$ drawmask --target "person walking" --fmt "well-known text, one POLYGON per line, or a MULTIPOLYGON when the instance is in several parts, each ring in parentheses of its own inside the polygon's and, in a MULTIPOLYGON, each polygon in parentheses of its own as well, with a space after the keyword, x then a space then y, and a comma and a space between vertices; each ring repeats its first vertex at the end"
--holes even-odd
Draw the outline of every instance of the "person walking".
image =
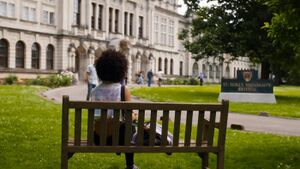
POLYGON ((203 84, 204 78, 204 74, 202 73, 200 73, 198 77, 198 78, 200 81, 200 86, 204 85, 203 84))
POLYGON ((158 86, 161 87, 162 81, 162 79, 163 71, 159 71, 157 72, 158 82, 158 86))
POLYGON ((147 73, 148 85, 148 87, 150 87, 152 82, 153 74, 152 69, 151 68, 147 73))
MULTIPOLYGON (((101 56, 97 61, 95 65, 97 74, 102 83, 97 86, 91 93, 91 101, 131 101, 131 94, 129 90, 126 86, 120 84, 120 82, 124 80, 127 73, 128 67, 128 62, 125 56, 121 53, 110 49, 103 52, 101 56)), ((99 145, 100 141, 100 132, 96 129, 100 129, 100 125, 101 110, 96 109, 94 114, 95 120, 94 124, 95 128, 94 133, 94 141, 95 145, 99 145)), ((134 153, 125 153, 126 163, 126 169, 139 169, 134 163, 134 153)), ((125 125, 121 122, 119 132, 119 144, 124 146, 125 130, 125 125)), ((113 118, 113 114, 114 114, 113 110, 107 110, 107 125, 108 127, 112 125, 113 118)), ((110 145, 112 144, 112 133, 107 133, 107 144, 110 145)), ((137 114, 133 112, 132 115, 133 123, 137 118, 137 114)), ((132 127, 133 133, 136 128, 132 127)), ((125 117, 121 118, 124 119, 125 117)))
POLYGON ((95 67, 94 65, 96 61, 96 58, 94 64, 92 64, 88 65, 86 72, 87 79, 86 77, 87 85, 87 95, 86 99, 87 101, 90 100, 90 96, 91 90, 97 86, 98 84, 98 79, 95 67))

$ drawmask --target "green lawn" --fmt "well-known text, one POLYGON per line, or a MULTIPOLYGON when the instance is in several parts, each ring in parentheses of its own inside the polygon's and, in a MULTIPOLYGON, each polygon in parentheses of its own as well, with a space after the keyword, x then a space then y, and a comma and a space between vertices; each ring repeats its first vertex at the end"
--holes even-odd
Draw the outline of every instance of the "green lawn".
MULTIPOLYGON (((38 96, 37 93, 46 88, 27 86, 0 86, 0 168, 7 169, 58 169, 60 165, 61 120, 61 106, 38 96)), ((295 137, 279 136, 268 134, 261 134, 228 130, 227 131, 225 169, 298 169, 300 165, 300 137, 295 137)), ((193 154, 185 154, 175 153, 170 156, 163 154, 136 154, 136 164, 142 169, 193 169, 200 168, 201 161, 197 155, 193 154)), ((75 169, 123 169, 125 164, 124 155, 120 157, 114 154, 76 154, 69 162, 70 168, 75 169)), ((214 164, 215 157, 210 161, 214 164)))
MULTIPOLYGON (((139 97, 153 101, 179 102, 217 102, 219 91, 220 93, 220 85, 207 85, 205 86, 197 86, 175 87, 162 87, 160 88, 156 87, 146 88, 148 87, 141 88, 137 88, 132 90, 132 94, 139 97)), ((274 87, 274 91, 277 102, 277 104, 273 104, 245 103, 238 103, 230 102, 230 112, 244 113, 251 114, 258 114, 261 112, 267 112, 273 116, 294 117, 300 118, 300 87, 292 86, 282 86, 278 87, 274 87)))

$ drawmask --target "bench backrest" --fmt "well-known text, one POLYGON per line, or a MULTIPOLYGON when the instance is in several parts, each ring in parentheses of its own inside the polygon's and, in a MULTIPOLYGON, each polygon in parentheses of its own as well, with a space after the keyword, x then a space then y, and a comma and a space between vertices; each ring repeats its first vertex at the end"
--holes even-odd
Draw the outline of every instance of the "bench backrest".
POLYGON ((70 132, 74 130, 74 146, 93 146, 94 134, 94 109, 101 109, 100 128, 100 146, 106 146, 107 126, 107 110, 110 109, 116 110, 114 112, 112 132, 112 144, 111 149, 114 146, 118 146, 119 134, 119 122, 121 111, 124 112, 125 118, 125 147, 131 146, 131 141, 132 111, 136 111, 138 114, 137 133, 137 144, 133 147, 142 147, 144 139, 144 123, 148 116, 150 123, 150 130, 149 147, 153 147, 155 142, 155 131, 157 119, 161 113, 162 117, 162 132, 161 147, 167 147, 167 136, 169 128, 172 123, 169 123, 170 116, 175 119, 170 119, 174 122, 173 131, 173 145, 170 147, 179 147, 181 142, 183 141, 183 147, 190 147, 193 143, 193 146, 200 147, 205 143, 205 147, 209 148, 210 147, 224 147, 228 113, 228 101, 222 101, 222 103, 214 104, 170 103, 151 103, 129 102, 101 102, 79 101, 69 101, 69 96, 63 96, 62 123, 62 148, 65 149, 68 145, 68 141, 71 136, 70 132), (196 125, 196 133, 194 138, 192 138, 192 126, 196 125), (87 140, 87 145, 81 145, 82 140, 87 140), (180 130, 184 131, 184 137, 180 137, 180 130), (83 120, 86 120, 87 126, 83 126, 83 120), (86 137, 82 138, 84 129, 86 133, 86 137), (183 122, 181 120, 184 115, 186 120, 183 122), (215 129, 219 130, 215 137, 215 129), (83 113, 83 110, 87 111, 87 113, 83 113), (214 142, 216 136, 218 139, 214 142), (87 117, 82 116, 86 114, 87 117))

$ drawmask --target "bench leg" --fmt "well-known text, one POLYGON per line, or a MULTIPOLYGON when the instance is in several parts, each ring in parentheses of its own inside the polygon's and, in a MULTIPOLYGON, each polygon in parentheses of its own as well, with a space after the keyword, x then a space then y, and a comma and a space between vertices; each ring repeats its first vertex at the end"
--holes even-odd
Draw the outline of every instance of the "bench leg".
POLYGON ((208 169, 209 161, 209 154, 207 153, 199 153, 197 154, 201 157, 202 161, 202 169, 208 169))
POLYGON ((61 169, 68 169, 68 152, 62 152, 61 157, 61 169))
POLYGON ((224 152, 219 152, 217 155, 217 169, 224 169, 224 152))

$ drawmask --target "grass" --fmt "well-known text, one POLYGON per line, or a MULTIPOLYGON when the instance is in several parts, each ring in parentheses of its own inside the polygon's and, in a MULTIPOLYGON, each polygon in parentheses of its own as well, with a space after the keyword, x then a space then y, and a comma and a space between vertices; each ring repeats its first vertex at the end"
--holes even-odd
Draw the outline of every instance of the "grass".
MULTIPOLYGON (((256 103, 238 103, 230 102, 230 112, 233 112, 249 114, 258 114, 261 112, 268 112, 271 116, 293 117, 300 118, 300 87, 294 86, 282 86, 274 88, 274 92, 277 102, 276 104, 256 103)), ((218 96, 220 92, 220 85, 208 85, 204 86, 197 86, 175 87, 167 87, 157 88, 159 87, 151 88, 138 88, 132 90, 132 94, 139 97, 153 101, 179 102, 208 102, 217 102, 218 96)))
MULTIPOLYGON (((37 93, 47 88, 40 87, 24 86, 0 86, 0 168, 7 169, 56 169, 60 168, 60 153, 61 131, 61 106, 38 96, 37 93)), ((297 169, 300 165, 300 137, 292 137, 253 133, 228 130, 227 134, 225 167, 229 169, 297 169)), ((193 169, 200 168, 201 161, 196 154, 185 154, 175 153, 170 156, 163 154, 136 154, 135 162, 142 169, 162 169, 166 168, 175 169, 193 169)), ((70 169, 123 169, 125 164, 124 155, 120 157, 114 154, 77 154, 69 161, 70 169)), ((211 162, 215 163, 215 158, 211 158, 211 162)))

